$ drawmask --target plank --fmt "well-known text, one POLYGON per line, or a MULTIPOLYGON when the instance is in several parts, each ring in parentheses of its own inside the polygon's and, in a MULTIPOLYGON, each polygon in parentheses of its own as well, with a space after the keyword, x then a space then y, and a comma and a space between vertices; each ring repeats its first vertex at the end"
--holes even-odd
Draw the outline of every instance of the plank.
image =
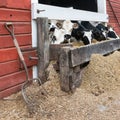
MULTIPOLYGON (((31 22, 13 22, 14 28, 15 35, 16 34, 30 34, 31 32, 31 22)), ((5 22, 0 22, 0 35, 4 35, 5 34, 9 35, 9 34, 5 27, 5 22)), ((21 16, 21 18, 22 18, 22 17, 21 16)))
MULTIPOLYGON (((110 0, 112 2, 116 3, 120 3, 120 0, 114 1, 116 0, 110 0)), ((107 0, 107 1, 108 1, 108 0, 107 0)))
MULTIPOLYGON (((5 62, 4 63, 0 63, 0 68, 3 68, 1 69, 0 70, 0 76, 6 75, 9 74, 20 71, 22 68, 23 70, 23 66, 19 59, 17 59, 17 60, 5 62)), ((29 56, 34 56, 35 57, 36 56, 36 52, 32 51, 33 52, 25 53, 24 56, 25 62, 28 68, 29 67, 36 65, 38 61, 36 60, 29 60, 29 56)))
MULTIPOLYGON (((16 48, 8 48, 6 49, 0 49, 0 63, 14 60, 19 59, 18 54, 16 48)), ((24 57, 25 55, 28 62, 28 57, 31 56, 36 57, 36 51, 26 51, 28 52, 24 52, 24 57)), ((33 61, 34 61, 34 60, 33 59, 33 61)), ((31 60, 31 62, 32 62, 32 61, 31 60)))
POLYGON ((12 87, 2 91, 0 91, 0 99, 4 98, 11 95, 16 93, 21 90, 22 84, 18 84, 18 85, 12 87))
POLYGON ((120 4, 120 2, 116 1, 118 2, 111 2, 113 8, 119 8, 120 6, 119 2, 120 4))
MULTIPOLYGON (((16 38, 20 46, 31 45, 32 45, 32 41, 31 34, 23 34, 19 35, 16 35, 16 38)), ((9 35, 3 35, 5 36, 0 36, 0 49, 3 48, 1 49, 6 48, 8 48, 9 46, 9 48, 14 46, 14 44, 11 36, 9 35)))
POLYGON ((48 38, 49 38, 48 33, 48 19, 46 18, 37 18, 37 31, 38 39, 37 43, 38 47, 38 54, 40 61, 38 63, 38 68, 39 76, 41 80, 46 81, 45 73, 45 69, 46 69, 49 63, 49 51, 50 53, 49 46, 50 42, 48 38))
POLYGON ((29 21, 30 23, 31 19, 31 12, 30 11, 22 10, 8 9, 4 8, 0 8, 0 14, 1 18, 0 16, 0 21, 29 21), (22 18, 21 16, 22 14, 22 18))
POLYGON ((12 61, 4 63, 0 63, 0 68, 3 68, 1 69, 0 70, 0 76, 6 75, 11 73, 16 72, 20 70, 20 63, 19 62, 21 61, 17 60, 13 60, 15 61, 12 61))
MULTIPOLYGON (((11 74, 1 77, 0 78, 0 91, 2 91, 9 88, 17 85, 23 83, 26 79, 26 75, 24 70, 11 74)), ((29 75, 31 79, 32 77, 32 69, 29 69, 29 75)))
POLYGON ((72 44, 51 44, 50 47, 50 60, 57 60, 58 61, 59 60, 60 50, 62 47, 68 46, 72 47, 72 44))
MULTIPOLYGON (((34 57, 38 58, 38 56, 36 50, 31 51, 23 52, 24 60, 25 58, 25 62, 28 68, 29 67, 39 64, 38 63, 38 59, 30 59, 30 57, 34 57)), ((23 68, 23 65, 20 67, 23 68)))
POLYGON ((70 58, 70 66, 73 67, 74 67, 83 63, 90 61, 91 54, 100 54, 104 55, 112 52, 118 49, 120 49, 120 41, 119 39, 117 40, 111 40, 102 42, 95 44, 85 46, 78 48, 71 48, 70 55, 71 53, 70 58))
POLYGON ((31 1, 29 0, 15 0, 13 3, 13 0, 0 0, 0 7, 10 8, 23 9, 30 10, 31 8, 31 1))
POLYGON ((73 73, 70 68, 69 65, 69 55, 70 47, 63 47, 60 52, 60 56, 59 60, 60 66, 60 84, 61 90, 66 91, 64 92, 69 92, 70 90, 70 76, 72 75, 69 75, 73 73))
POLYGON ((17 53, 16 48, 10 48, 6 49, 0 49, 0 59, 1 57, 0 62, 4 62, 17 59, 18 58, 18 54, 17 53))

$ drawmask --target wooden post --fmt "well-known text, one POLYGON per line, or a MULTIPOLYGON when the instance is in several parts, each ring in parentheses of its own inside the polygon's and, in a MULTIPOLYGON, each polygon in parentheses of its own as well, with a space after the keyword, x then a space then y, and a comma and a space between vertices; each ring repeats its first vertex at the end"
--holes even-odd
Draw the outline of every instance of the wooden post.
POLYGON ((62 90, 66 92, 73 92, 77 89, 76 88, 80 86, 81 82, 81 72, 80 65, 79 65, 75 67, 70 67, 71 53, 70 47, 65 47, 61 48, 59 60, 60 66, 60 82, 61 90, 62 90))
POLYGON ((37 33, 38 41, 37 39, 38 53, 39 60, 38 63, 38 74, 40 78, 42 81, 43 82, 45 82, 46 81, 45 70, 47 67, 49 63, 49 45, 50 45, 48 33, 48 19, 46 18, 37 18, 37 33))
POLYGON ((69 84, 70 80, 69 82, 70 72, 71 72, 73 71, 70 71, 69 64, 69 55, 70 47, 64 47, 62 48, 61 48, 59 60, 60 68, 60 82, 61 90, 66 91, 64 92, 69 92, 70 90, 70 82, 69 84))

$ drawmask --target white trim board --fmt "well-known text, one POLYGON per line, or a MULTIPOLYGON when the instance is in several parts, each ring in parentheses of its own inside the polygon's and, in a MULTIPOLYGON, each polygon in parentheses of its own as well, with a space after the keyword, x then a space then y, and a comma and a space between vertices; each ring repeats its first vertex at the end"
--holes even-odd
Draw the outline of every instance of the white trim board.
POLYGON ((108 15, 105 13, 90 12, 90 11, 79 10, 68 8, 62 7, 58 7, 49 5, 39 4, 33 3, 32 6, 32 19, 37 19, 39 17, 48 17, 46 18, 50 19, 67 20, 65 19, 70 20, 76 20, 89 21, 93 21, 108 22, 108 15), (39 11, 37 10, 42 11, 38 13, 37 11, 39 11))
MULTIPOLYGON (((37 28, 36 21, 32 19, 31 21, 32 27, 32 47, 37 47, 37 28)), ((33 66, 32 72, 33 74, 33 78, 37 78, 38 77, 38 73, 37 66, 33 66)), ((38 0, 31 0, 31 4, 34 3, 38 3, 38 0)))

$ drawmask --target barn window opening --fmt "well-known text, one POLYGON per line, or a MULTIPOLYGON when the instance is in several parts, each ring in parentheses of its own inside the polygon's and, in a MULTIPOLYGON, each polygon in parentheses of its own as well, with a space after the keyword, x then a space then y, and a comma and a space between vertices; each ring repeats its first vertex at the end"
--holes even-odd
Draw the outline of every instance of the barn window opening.
POLYGON ((85 10, 87 11, 98 12, 97 1, 98 0, 68 0, 70 1, 66 0, 38 0, 39 3, 47 5, 50 5, 62 7, 64 7, 68 8, 66 7, 70 8, 70 7, 74 9, 85 10))

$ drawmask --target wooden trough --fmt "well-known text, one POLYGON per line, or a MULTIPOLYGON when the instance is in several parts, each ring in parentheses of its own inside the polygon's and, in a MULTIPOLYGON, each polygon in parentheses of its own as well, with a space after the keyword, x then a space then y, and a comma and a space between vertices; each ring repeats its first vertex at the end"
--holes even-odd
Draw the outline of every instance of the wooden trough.
POLYGON ((82 80, 81 79, 81 66, 82 64, 90 61, 90 58, 92 54, 99 54, 106 55, 113 52, 113 51, 118 50, 120 49, 120 40, 118 39, 116 40, 110 40, 97 43, 90 45, 84 46, 77 48, 76 48, 69 46, 61 47, 58 53, 56 52, 58 48, 56 46, 52 45, 52 54, 59 56, 59 60, 60 78, 60 85, 62 90, 66 92, 74 92, 75 89, 80 86, 82 80), (54 52, 55 50, 55 54, 54 52))

